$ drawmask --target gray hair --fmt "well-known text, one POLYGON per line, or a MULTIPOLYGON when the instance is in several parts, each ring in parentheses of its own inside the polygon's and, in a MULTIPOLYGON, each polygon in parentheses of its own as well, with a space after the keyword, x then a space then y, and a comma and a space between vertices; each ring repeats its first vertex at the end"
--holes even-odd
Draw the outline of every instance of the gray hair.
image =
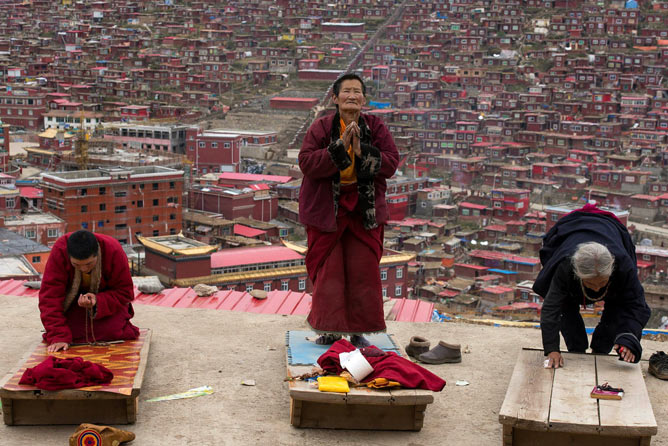
POLYGON ((610 252, 606 246, 596 242, 586 242, 578 245, 571 259, 574 271, 577 277, 585 280, 597 277, 610 277, 613 271, 614 263, 614 257, 610 252))

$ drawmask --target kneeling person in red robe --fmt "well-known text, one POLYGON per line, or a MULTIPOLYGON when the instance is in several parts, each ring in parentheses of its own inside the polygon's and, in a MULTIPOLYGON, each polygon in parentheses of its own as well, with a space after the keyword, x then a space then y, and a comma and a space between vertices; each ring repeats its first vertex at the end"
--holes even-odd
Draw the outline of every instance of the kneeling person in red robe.
POLYGON ((136 339, 140 330, 129 322, 134 314, 131 302, 134 298, 134 289, 127 258, 119 242, 111 237, 80 230, 63 236, 57 240, 52 249, 46 266, 39 294, 39 306, 41 319, 46 331, 43 336, 48 345, 47 352, 66 351, 71 343, 136 339))

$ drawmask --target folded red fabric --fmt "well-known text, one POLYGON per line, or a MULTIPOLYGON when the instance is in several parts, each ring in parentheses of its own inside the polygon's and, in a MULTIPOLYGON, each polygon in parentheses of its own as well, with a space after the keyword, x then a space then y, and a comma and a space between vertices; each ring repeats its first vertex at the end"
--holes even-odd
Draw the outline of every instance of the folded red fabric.
MULTIPOLYGON (((441 391, 446 384, 444 380, 426 369, 392 352, 386 352, 381 356, 377 356, 377 348, 373 346, 360 350, 374 370, 371 374, 364 378, 363 382, 368 382, 378 378, 385 378, 389 380, 398 382, 405 388, 417 388, 434 391, 441 391)), ((339 353, 352 351, 357 348, 344 338, 334 343, 317 361, 322 369, 328 372, 339 374, 343 371, 339 359, 339 353)))
POLYGON ((50 356, 35 367, 26 369, 22 376, 19 384, 24 385, 32 385, 44 390, 56 390, 71 389, 83 387, 110 383, 113 378, 113 373, 104 366, 87 361, 80 357, 66 358, 58 358, 50 356))

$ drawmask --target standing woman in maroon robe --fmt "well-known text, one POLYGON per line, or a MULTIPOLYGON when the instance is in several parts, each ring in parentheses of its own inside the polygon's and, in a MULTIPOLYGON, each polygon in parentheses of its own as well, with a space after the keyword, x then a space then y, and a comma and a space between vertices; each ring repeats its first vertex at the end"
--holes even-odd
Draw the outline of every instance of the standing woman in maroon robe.
POLYGON ((300 221, 306 226, 308 241, 306 264, 309 277, 314 285, 312 308, 307 320, 311 327, 321 335, 316 342, 320 344, 331 344, 346 334, 354 345, 362 347, 369 343, 362 335, 385 331, 379 263, 383 252, 383 225, 388 221, 388 212, 385 196, 387 179, 395 173, 398 162, 398 152, 389 130, 378 117, 361 113, 365 99, 366 88, 361 78, 354 74, 344 74, 333 84, 333 101, 338 109, 335 114, 319 118, 309 128, 299 154, 299 165, 304 175, 300 191, 299 208, 300 221))

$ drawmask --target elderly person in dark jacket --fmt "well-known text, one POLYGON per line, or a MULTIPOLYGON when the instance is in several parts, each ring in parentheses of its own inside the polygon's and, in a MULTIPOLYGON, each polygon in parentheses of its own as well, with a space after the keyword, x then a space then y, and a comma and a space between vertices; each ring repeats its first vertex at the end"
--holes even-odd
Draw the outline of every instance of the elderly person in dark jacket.
POLYGON ((383 250, 383 225, 389 218, 385 199, 386 179, 394 175, 398 162, 398 151, 388 130, 379 117, 360 113, 365 101, 366 90, 362 79, 353 74, 345 74, 333 84, 333 100, 337 107, 336 114, 319 118, 309 128, 298 157, 300 168, 304 175, 300 191, 299 208, 300 221, 306 226, 308 241, 306 260, 307 271, 314 286, 311 312, 307 319, 311 327, 321 335, 316 342, 329 345, 344 335, 351 335, 351 342, 357 346, 364 346, 368 343, 362 334, 385 331, 379 264, 383 250))
POLYGON ((593 353, 607 354, 614 348, 622 360, 629 362, 639 362, 642 352, 640 341, 642 330, 651 315, 645 300, 643 287, 638 280, 635 249, 627 229, 614 214, 599 209, 591 204, 562 217, 552 229, 546 234, 540 256, 543 267, 532 289, 544 298, 541 316, 541 327, 544 351, 548 358, 548 367, 562 367, 564 362, 559 349, 561 331, 569 352, 585 352, 588 347, 588 340, 583 320, 578 308, 603 300, 604 307, 601 319, 592 336, 591 347, 593 353))

